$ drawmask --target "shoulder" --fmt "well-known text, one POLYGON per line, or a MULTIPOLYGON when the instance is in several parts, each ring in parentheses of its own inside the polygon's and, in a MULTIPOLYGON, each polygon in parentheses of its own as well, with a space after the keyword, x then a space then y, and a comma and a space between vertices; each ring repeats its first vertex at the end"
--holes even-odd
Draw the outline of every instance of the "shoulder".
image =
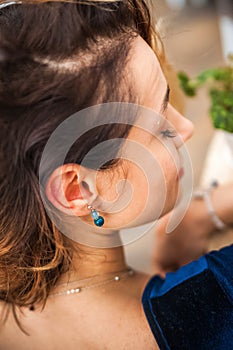
POLYGON ((233 324, 233 245, 218 251, 212 252, 189 264, 184 266, 174 273, 168 273, 165 279, 155 276, 150 280, 145 289, 142 300, 144 310, 154 335, 161 349, 209 349, 231 349, 233 341, 233 329, 231 325, 233 324))
POLYGON ((143 288, 148 280, 149 276, 136 272, 134 277, 123 282, 113 286, 110 284, 102 288, 78 295, 53 299, 48 300, 44 309, 31 312, 27 310, 23 310, 23 315, 21 319, 23 328, 30 336, 28 336, 21 331, 16 324, 11 312, 6 323, 2 330, 0 328, 0 350, 11 350, 16 349, 18 350, 41 349, 46 339, 46 349, 49 350, 66 346, 68 350, 78 349, 119 349, 136 350, 138 349, 157 350, 159 349, 151 331, 142 308, 140 301, 143 288))

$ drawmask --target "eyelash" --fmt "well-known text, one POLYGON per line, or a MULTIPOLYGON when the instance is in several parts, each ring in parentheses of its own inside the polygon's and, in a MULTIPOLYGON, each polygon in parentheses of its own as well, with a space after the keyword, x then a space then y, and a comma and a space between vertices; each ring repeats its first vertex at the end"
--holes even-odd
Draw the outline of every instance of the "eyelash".
POLYGON ((169 138, 173 138, 177 136, 177 132, 176 134, 175 130, 174 130, 164 129, 166 130, 162 130, 161 133, 163 136, 164 137, 169 138))

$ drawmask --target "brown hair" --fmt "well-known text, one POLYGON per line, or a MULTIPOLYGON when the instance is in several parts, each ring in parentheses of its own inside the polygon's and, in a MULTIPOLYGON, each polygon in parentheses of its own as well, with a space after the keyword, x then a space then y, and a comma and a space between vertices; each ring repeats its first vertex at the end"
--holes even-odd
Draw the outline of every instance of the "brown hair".
MULTIPOLYGON (((33 303, 45 303, 51 289, 56 283, 61 274, 68 270, 72 259, 73 248, 71 242, 58 231, 47 215, 42 203, 39 190, 38 169, 43 150, 48 139, 57 126, 70 115, 84 108, 98 103, 114 101, 135 102, 133 90, 122 91, 119 87, 124 75, 124 68, 129 53, 131 39, 140 34, 150 46, 154 49, 162 62, 164 59, 162 46, 153 28, 150 12, 144 0, 102 1, 94 1, 56 2, 46 2, 42 4, 37 1, 9 6, 0 10, 0 188, 0 299, 11 305, 17 322, 20 326, 16 314, 16 307, 29 306, 33 303), (55 65, 51 67, 51 62, 64 62, 73 59, 81 62, 79 69, 60 69, 55 65), (81 59, 87 55, 91 57, 90 62, 86 63, 81 59)), ((92 137, 84 137, 77 147, 73 149, 67 161, 81 162, 86 152, 98 143, 113 137, 126 137, 129 130, 124 125, 120 128, 107 127, 92 131, 92 137)), ((106 168, 114 164, 110 162, 106 168)))

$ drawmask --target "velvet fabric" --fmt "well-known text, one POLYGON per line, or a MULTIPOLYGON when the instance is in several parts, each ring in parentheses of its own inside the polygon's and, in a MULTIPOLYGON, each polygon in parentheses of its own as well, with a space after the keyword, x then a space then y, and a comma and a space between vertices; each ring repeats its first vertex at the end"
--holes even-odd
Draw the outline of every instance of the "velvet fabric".
POLYGON ((165 280, 155 275, 148 283, 143 294, 142 301, 145 313, 155 338, 161 350, 233 350, 233 245, 217 251, 214 251, 189 264, 184 266, 174 273, 167 273, 165 280))

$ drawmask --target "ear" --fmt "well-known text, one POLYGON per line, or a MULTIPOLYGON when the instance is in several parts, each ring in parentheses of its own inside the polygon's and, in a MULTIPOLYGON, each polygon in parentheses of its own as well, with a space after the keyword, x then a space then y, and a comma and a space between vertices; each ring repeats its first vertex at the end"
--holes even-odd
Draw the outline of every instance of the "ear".
POLYGON ((95 184, 96 171, 83 167, 77 164, 64 164, 64 165, 56 169, 50 176, 46 186, 46 193, 47 197, 52 204, 58 209, 64 213, 69 215, 82 216, 88 215, 91 211, 86 207, 89 205, 96 199, 97 195, 95 184))

